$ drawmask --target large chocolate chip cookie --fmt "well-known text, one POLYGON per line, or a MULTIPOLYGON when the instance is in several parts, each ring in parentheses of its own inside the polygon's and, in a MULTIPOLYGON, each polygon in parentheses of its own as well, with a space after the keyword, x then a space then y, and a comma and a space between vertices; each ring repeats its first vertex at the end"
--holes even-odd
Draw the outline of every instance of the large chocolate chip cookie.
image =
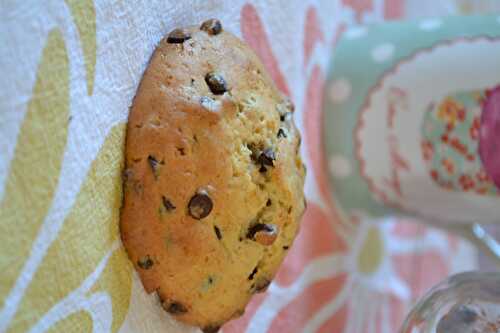
POLYGON ((148 293, 157 292, 165 310, 181 321, 199 326, 207 332, 214 331, 225 322, 242 314, 252 295, 265 289, 273 278, 297 232, 304 207, 303 187, 305 170, 299 155, 300 136, 292 121, 293 104, 280 94, 255 54, 240 40, 224 30, 218 20, 208 20, 200 26, 174 30, 159 43, 145 72, 132 105, 127 128, 124 200, 121 217, 121 232, 123 241, 148 293))

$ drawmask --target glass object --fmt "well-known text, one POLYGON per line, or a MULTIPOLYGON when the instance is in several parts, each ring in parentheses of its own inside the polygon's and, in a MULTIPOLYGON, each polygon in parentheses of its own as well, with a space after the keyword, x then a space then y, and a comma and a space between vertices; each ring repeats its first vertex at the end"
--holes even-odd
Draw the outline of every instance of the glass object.
POLYGON ((406 319, 400 333, 500 333, 500 273, 467 272, 452 276, 435 287, 417 303, 406 319))

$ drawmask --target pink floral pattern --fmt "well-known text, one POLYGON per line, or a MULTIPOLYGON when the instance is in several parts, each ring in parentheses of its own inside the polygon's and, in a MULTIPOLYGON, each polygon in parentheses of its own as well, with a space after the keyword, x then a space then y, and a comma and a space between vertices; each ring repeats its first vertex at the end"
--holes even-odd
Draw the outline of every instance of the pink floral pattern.
POLYGON ((304 63, 307 64, 308 62, 314 47, 316 43, 324 42, 324 36, 322 31, 319 26, 317 14, 315 7, 309 7, 306 14, 306 17, 304 33, 305 33, 304 40, 304 47, 303 45, 304 53, 304 63))
POLYGON ((404 13, 404 2, 399 0, 385 0, 384 5, 384 18, 388 20, 395 19, 403 17, 404 13))
POLYGON ((241 29, 244 40, 249 44, 261 59, 266 66, 272 78, 279 89, 285 94, 289 96, 290 92, 285 79, 279 68, 278 62, 275 57, 272 50, 261 20, 254 6, 250 4, 243 5, 241 12, 241 29))
POLYGON ((362 15, 367 12, 369 12, 373 10, 373 0, 341 0, 344 5, 353 9, 355 13, 356 17, 356 19, 358 22, 362 20, 362 15))
MULTIPOLYGON (((315 7, 311 6, 305 10, 303 52, 307 78, 304 85, 303 103, 297 105, 296 119, 302 119, 298 124, 304 134, 305 151, 304 156, 309 168, 306 187, 314 189, 302 222, 300 232, 275 279, 267 291, 254 297, 242 317, 223 326, 223 332, 298 332, 379 333, 394 332, 398 330, 411 303, 435 283, 451 272, 447 261, 453 250, 457 251, 459 244, 455 238, 438 231, 400 220, 392 220, 377 225, 358 216, 346 216, 335 203, 330 191, 322 145, 322 111, 323 89, 325 82, 325 66, 314 62, 312 55, 316 47, 329 48, 315 7), (440 239, 445 246, 435 244, 434 239, 440 239)), ((253 5, 247 3, 241 10, 241 28, 243 37, 252 47, 267 67, 280 90, 295 100, 302 92, 291 90, 275 56, 268 39, 264 23, 253 5)), ((372 0, 349 1, 343 0, 344 5, 353 9, 358 17, 363 13, 373 9, 372 0)), ((386 17, 393 18, 401 15, 402 1, 389 0, 394 9, 385 11, 386 17)), ((335 43, 343 29, 339 28, 329 40, 335 43)), ((434 152, 427 146, 427 153, 430 157, 434 152)))

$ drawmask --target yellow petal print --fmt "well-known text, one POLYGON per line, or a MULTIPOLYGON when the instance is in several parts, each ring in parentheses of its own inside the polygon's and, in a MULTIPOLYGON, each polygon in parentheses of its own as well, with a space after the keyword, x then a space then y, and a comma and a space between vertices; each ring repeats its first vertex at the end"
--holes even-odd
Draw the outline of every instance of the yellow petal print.
POLYGON ((361 250, 358 256, 358 270, 363 273, 367 275, 374 273, 379 267, 384 257, 384 243, 380 232, 377 228, 373 227, 368 230, 361 250))
POLYGON ((110 257, 109 262, 102 274, 100 278, 91 290, 91 293, 98 292, 107 292, 113 301, 113 314, 111 331, 116 332, 119 330, 127 314, 129 305, 132 282, 132 267, 128 257, 123 248, 120 248, 110 257))
MULTIPOLYGON (((119 124, 112 128, 92 165, 73 207, 66 219, 56 239, 49 249, 25 294, 11 326, 11 332, 25 332, 43 317, 43 321, 59 321, 60 312, 53 309, 65 302, 72 305, 67 315, 80 310, 92 311, 92 307, 84 309, 83 304, 96 304, 96 309, 93 313, 101 324, 111 328, 111 320, 113 332, 117 331, 124 320, 130 301, 132 269, 125 252, 119 240, 119 214, 122 197, 122 188, 121 173, 123 162, 123 152, 125 125, 119 124), (105 306, 110 298, 110 306, 105 306), (107 309, 112 312, 108 313, 102 309, 107 309), (101 323, 109 321, 109 325, 101 323), (101 272, 99 266, 103 267, 101 272)), ((67 320, 74 318, 73 324, 77 327, 80 316, 74 316, 67 320)))
POLYGON ((60 31, 54 29, 49 34, 38 68, 32 97, 27 106, 27 112, 20 129, 13 159, 11 163, 5 187, 5 194, 0 204, 0 309, 4 304, 6 295, 12 287, 30 252, 32 244, 51 204, 58 182, 62 159, 66 145, 69 110, 69 72, 67 51, 60 31))
POLYGON ((92 319, 88 313, 83 311, 78 312, 74 313, 62 320, 57 323, 48 330, 47 333, 53 333, 70 332, 74 333, 79 332, 92 332, 93 324, 92 319))
POLYGON ((66 2, 69 7, 78 30, 82 46, 87 75, 87 84, 88 96, 92 95, 93 91, 94 80, 96 59, 96 17, 94 4, 92 0, 66 0, 66 2))

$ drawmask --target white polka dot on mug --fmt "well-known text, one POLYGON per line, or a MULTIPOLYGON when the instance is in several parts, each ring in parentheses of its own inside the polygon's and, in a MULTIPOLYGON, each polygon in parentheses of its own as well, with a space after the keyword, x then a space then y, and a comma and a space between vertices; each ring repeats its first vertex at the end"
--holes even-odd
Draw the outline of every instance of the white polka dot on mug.
POLYGON ((374 61, 379 63, 384 62, 392 58, 393 55, 395 50, 395 46, 393 44, 389 43, 385 43, 377 46, 372 50, 371 54, 372 58, 374 61))

